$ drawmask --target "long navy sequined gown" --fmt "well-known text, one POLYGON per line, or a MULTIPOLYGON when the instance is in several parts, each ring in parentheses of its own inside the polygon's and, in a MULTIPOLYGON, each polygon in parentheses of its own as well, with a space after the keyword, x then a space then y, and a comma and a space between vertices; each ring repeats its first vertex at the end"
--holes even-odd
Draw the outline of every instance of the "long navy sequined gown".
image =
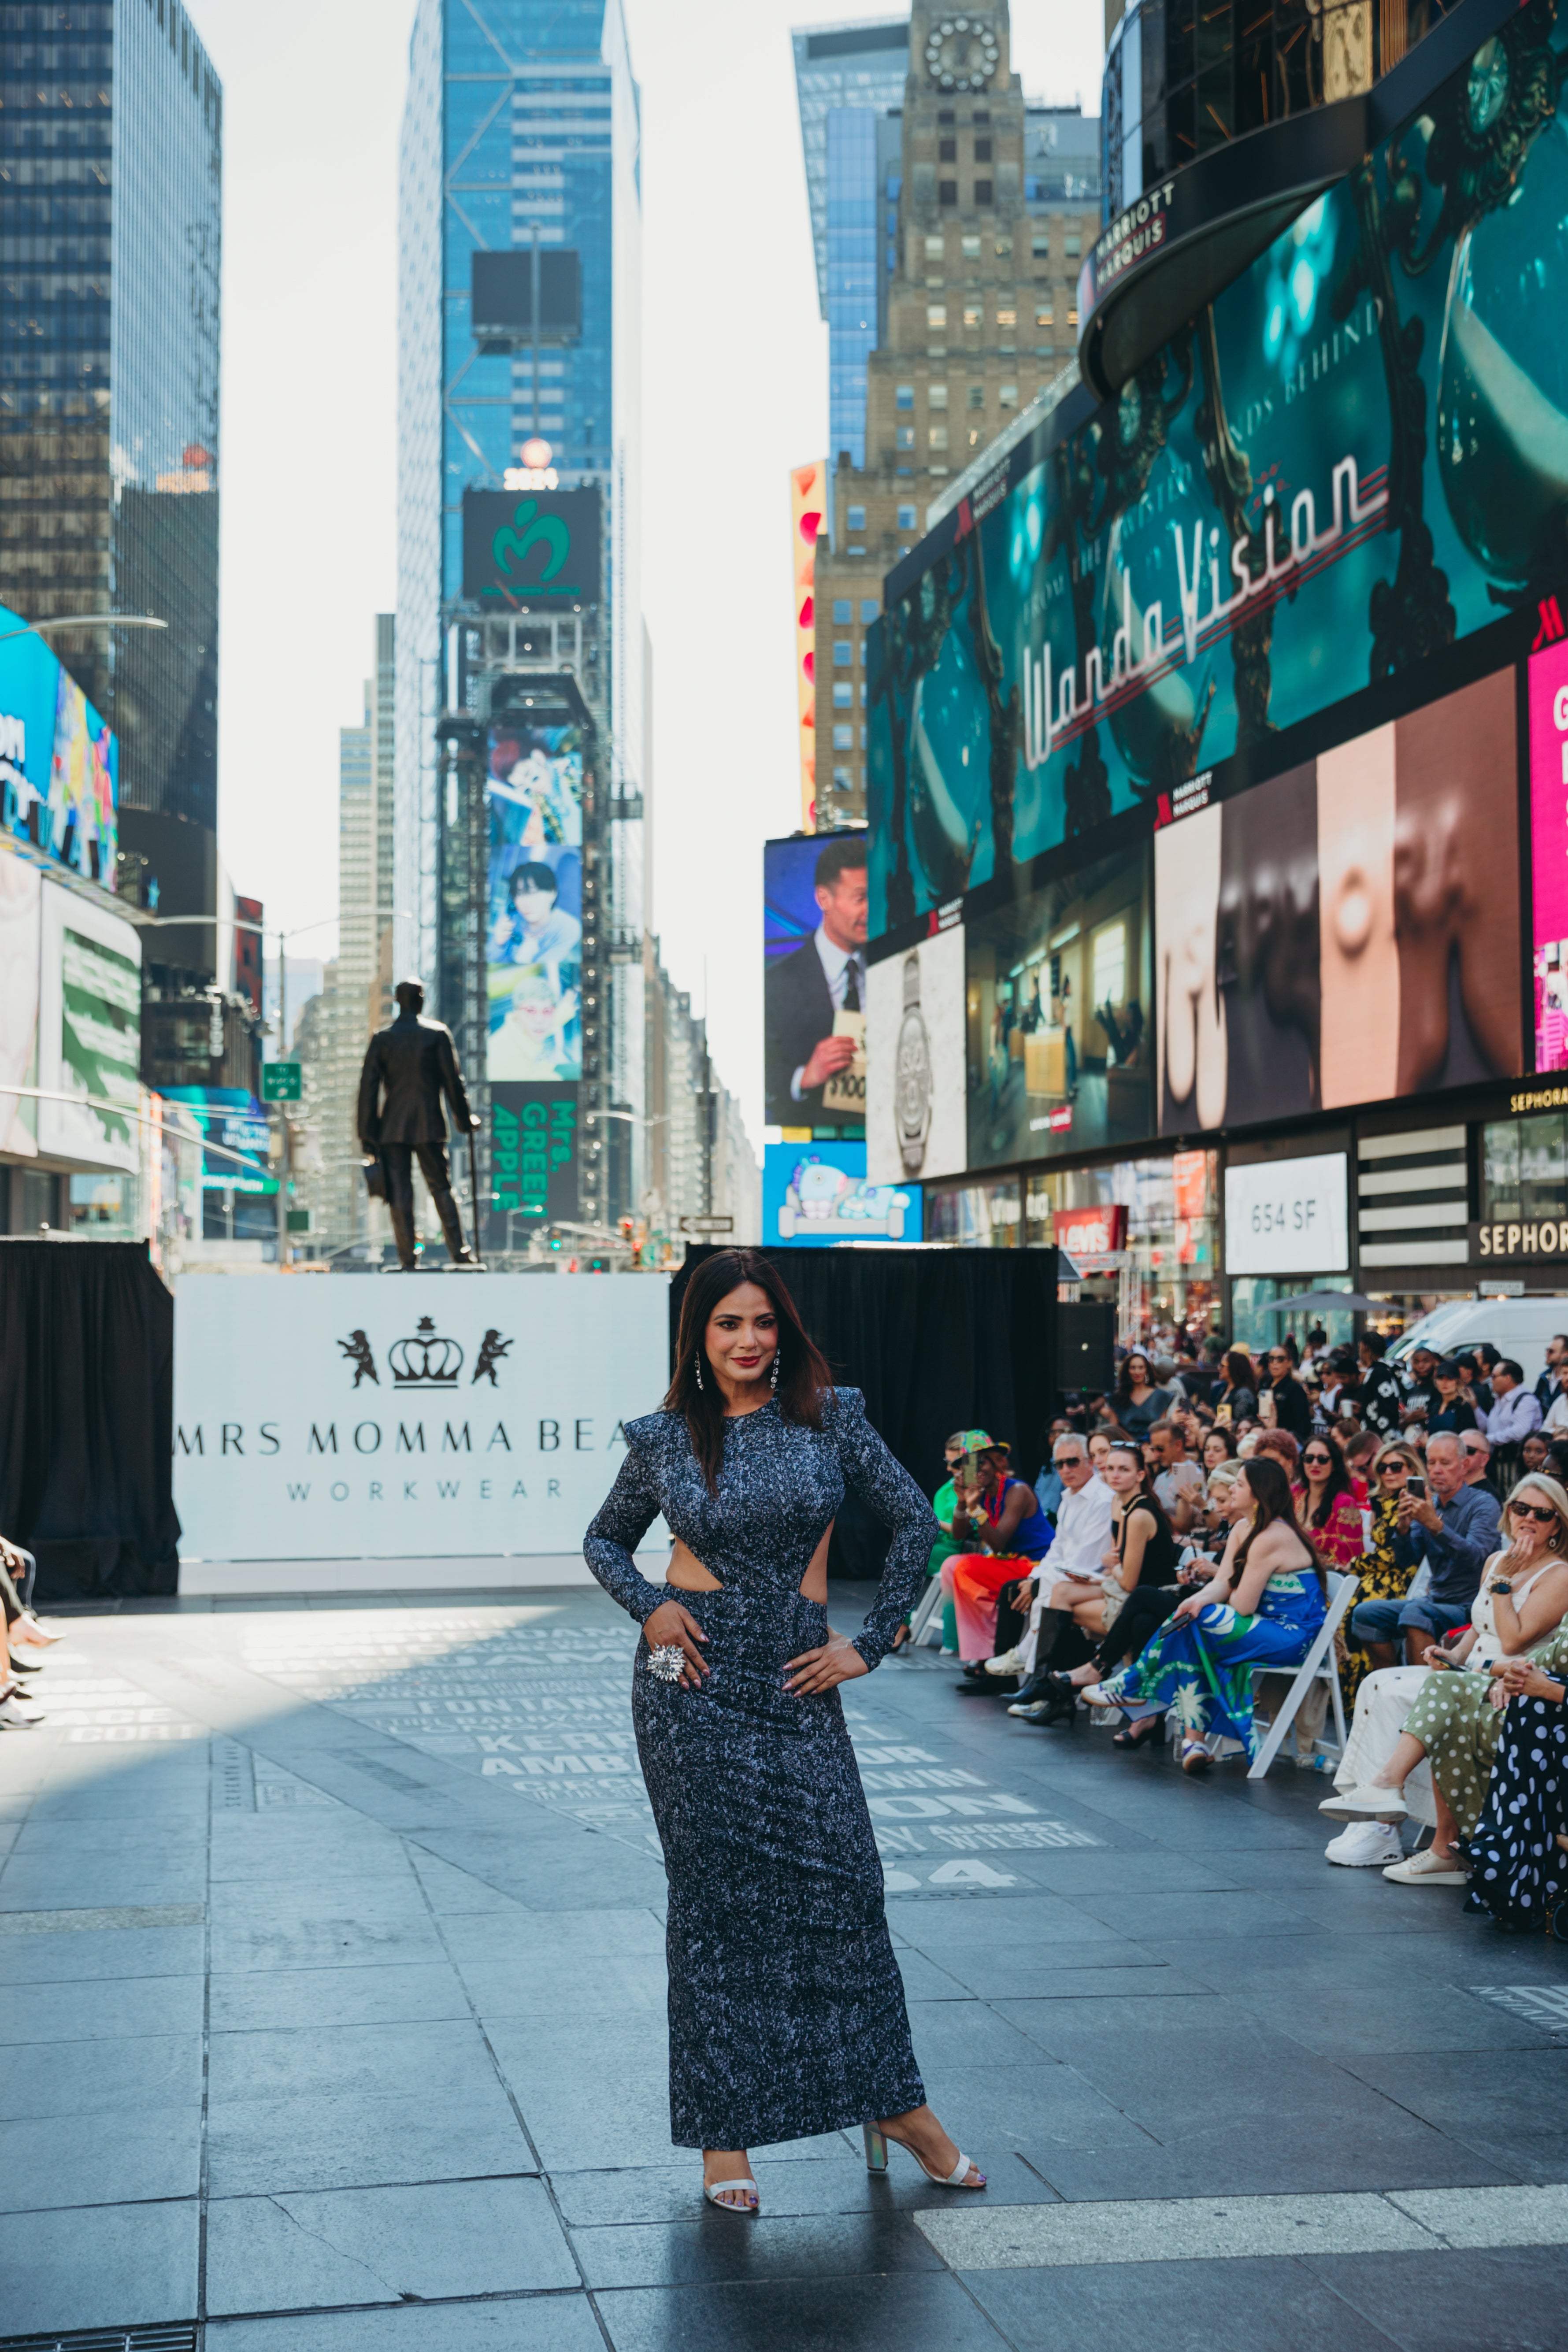
POLYGON ((826 1610, 798 1591, 819 1540, 851 1490, 893 1531, 884 1577, 856 1648, 874 1669, 915 1597, 938 1529, 926 1499, 868 1423, 859 1391, 840 1388, 826 1395, 821 1432, 786 1422, 776 1402, 728 1421, 716 1492, 709 1494, 681 1416, 663 1412, 626 1423, 627 1453, 613 1490, 587 1531, 584 1553, 596 1579, 640 1622, 673 1595, 703 1627, 710 1677, 696 1690, 651 1675, 647 1643, 638 1642, 631 1702, 639 1755, 668 1867, 671 2126, 676 2146, 730 2148, 765 2145, 851 2126, 923 2104, 901 1984, 886 1923, 881 1866, 837 1690, 796 1698, 783 1687, 785 1662, 827 1638, 826 1610), (632 1559, 636 1546, 659 1514, 724 1589, 693 1592, 648 1583, 632 1559))

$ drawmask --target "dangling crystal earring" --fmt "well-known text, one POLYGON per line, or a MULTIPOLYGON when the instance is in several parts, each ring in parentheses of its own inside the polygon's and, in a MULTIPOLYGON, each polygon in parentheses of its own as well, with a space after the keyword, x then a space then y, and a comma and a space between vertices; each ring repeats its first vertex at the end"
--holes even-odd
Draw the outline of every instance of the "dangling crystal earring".
POLYGON ((694 1353, 694 1363, 697 1385, 700 1392, 703 1390, 701 1368, 700 1349, 694 1353))
POLYGON ((775 1348, 775 1353, 773 1360, 770 1376, 770 1389, 776 1393, 780 1370, 781 1350, 775 1348))

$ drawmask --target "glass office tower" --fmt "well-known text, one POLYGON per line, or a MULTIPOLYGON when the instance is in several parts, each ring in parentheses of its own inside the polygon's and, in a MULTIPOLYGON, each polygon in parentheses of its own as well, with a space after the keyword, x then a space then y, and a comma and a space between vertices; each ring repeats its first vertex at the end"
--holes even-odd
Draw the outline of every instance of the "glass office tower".
MULTIPOLYGON (((0 599, 31 619, 104 609, 159 615, 166 633, 62 632, 50 641, 121 739, 121 885, 144 899, 155 880, 163 912, 209 911, 216 886, 217 490, 222 86, 178 0, 73 0, 73 5, 7 5, 0 50, 0 599)), ((163 933, 160 951, 182 965, 211 955, 212 929, 163 933)))
POLYGON ((894 208, 898 202, 900 141, 889 114, 901 109, 908 69, 908 18, 795 31, 793 39, 803 144, 821 311, 829 330, 830 453, 847 450, 857 469, 865 464, 866 362, 879 341, 879 319, 885 316, 886 278, 897 257, 879 268, 882 236, 878 210, 884 196, 894 208))
POLYGON ((642 1111, 641 892, 642 640, 639 592, 639 103, 619 0, 418 0, 400 158, 399 551, 395 740, 397 966, 422 974, 436 1011, 484 1054, 485 1022, 476 1027, 475 816, 436 730, 442 713, 464 711, 482 728, 497 709, 522 709, 530 677, 549 694, 580 701, 593 741, 588 766, 599 798, 583 822, 602 827, 601 855, 584 858, 584 885, 604 875, 605 899, 592 915, 584 901, 583 1079, 584 1108, 629 1112, 584 1142, 584 1167, 613 1160, 621 1172, 595 1188, 584 1176, 584 1201, 601 1218, 636 1189, 629 1142, 642 1111), (523 587, 465 591, 465 497, 506 491, 543 501, 585 490, 598 500, 597 592, 574 606, 543 605, 523 587), (489 287, 504 280, 542 307, 516 334, 474 316, 474 294, 490 264, 489 287), (552 285, 569 284, 571 318, 542 330, 552 285), (605 957, 603 974, 590 978, 590 950, 605 957), (520 257, 521 278, 507 275, 505 257, 520 257))

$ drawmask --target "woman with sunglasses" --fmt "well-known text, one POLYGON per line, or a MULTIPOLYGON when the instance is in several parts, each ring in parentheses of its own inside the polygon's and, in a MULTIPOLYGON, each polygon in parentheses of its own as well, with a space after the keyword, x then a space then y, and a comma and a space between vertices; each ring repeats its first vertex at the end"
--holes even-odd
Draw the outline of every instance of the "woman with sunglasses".
POLYGON ((1188 1773, 1205 1770, 1212 1759, 1207 1738, 1219 1736, 1237 1741, 1249 1759, 1257 1750, 1251 1682, 1253 1666, 1299 1667, 1323 1622, 1326 1584, 1314 1550, 1297 1523, 1289 1478, 1281 1464, 1268 1454, 1255 1454, 1241 1472, 1251 1510, 1233 1528, 1220 1568, 1210 1580, 1178 1604, 1172 1619, 1126 1671, 1085 1694, 1089 1704, 1121 1706, 1133 1716, 1173 1709, 1184 1729, 1181 1763, 1188 1773))
MULTIPOLYGON (((1405 1567, 1396 1560, 1394 1546, 1399 1530, 1398 1503, 1411 1475, 1422 1474, 1421 1458, 1413 1446, 1401 1440, 1384 1444, 1372 1465, 1372 1541, 1357 1570, 1360 1580, 1359 1600, 1404 1600, 1416 1571, 1414 1563, 1405 1567)), ((1374 1669, 1369 1651, 1348 1639, 1348 1616, 1336 1635, 1336 1652, 1342 1697, 1347 1709, 1353 1709, 1356 1695, 1363 1679, 1374 1669)))
POLYGON ((1313 1435, 1307 1441, 1300 1456, 1303 1483, 1300 1517, 1318 1552, 1337 1569, 1347 1570, 1358 1564, 1364 1548, 1362 1513, 1343 1455, 1327 1435, 1313 1435))
POLYGON ((1475 1829, 1482 1812, 1507 1695, 1498 1679, 1510 1660, 1522 1660, 1556 1633, 1568 1612, 1568 1496, 1555 1481, 1538 1476, 1516 1485, 1505 1507, 1510 1547, 1489 1559, 1471 1614, 1473 1623, 1458 1640, 1428 1653, 1433 1663, 1385 1761, 1368 1770, 1373 1710, 1364 1703, 1381 1676, 1373 1676, 1363 1694, 1333 1795, 1319 1810, 1364 1827, 1383 1823, 1385 1836, 1396 1840, 1398 1822, 1415 1808, 1406 1801, 1405 1787, 1419 1765, 1429 1759, 1436 1820, 1432 1847, 1384 1867, 1384 1875, 1405 1884, 1464 1885, 1468 1874, 1458 1843, 1475 1829))

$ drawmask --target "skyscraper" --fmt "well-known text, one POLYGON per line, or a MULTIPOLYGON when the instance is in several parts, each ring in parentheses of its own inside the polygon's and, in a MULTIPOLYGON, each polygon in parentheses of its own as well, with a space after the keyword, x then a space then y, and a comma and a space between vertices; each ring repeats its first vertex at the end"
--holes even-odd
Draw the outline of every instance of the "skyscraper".
POLYGON ((642 1095, 642 633, 638 589, 639 109, 619 0, 418 0, 400 162, 399 558, 395 698, 396 961, 425 977, 434 1010, 455 1029, 474 1078, 580 1087, 582 1214, 600 1220, 636 1202, 642 1095), (573 957, 491 963, 498 928, 510 936, 512 873, 551 866, 560 938, 574 935, 573 957), (543 973, 524 1005, 510 972, 543 973), (527 810, 535 789, 552 797, 551 811, 527 810))
POLYGON ((836 235, 859 283, 868 265, 877 277, 876 295, 861 290, 858 316, 879 322, 874 345, 860 361, 864 398, 852 416, 849 345, 830 339, 832 438, 826 542, 819 539, 814 583, 817 824, 825 827, 865 818, 866 630, 880 613, 882 579, 923 532, 927 506, 1071 362, 1077 327, 1076 274, 1100 225, 1099 125, 1077 109, 1027 104, 1010 63, 1006 2, 963 16, 915 0, 899 110, 868 126, 859 112, 826 111, 824 156, 842 159, 842 195, 827 173, 817 264, 832 300, 836 235), (864 222, 866 173, 875 171, 870 236, 864 222))
MULTIPOLYGON (((180 0, 73 0, 73 5, 18 5, 5 8, 0 77, 0 599, 32 620, 106 609, 158 615, 167 631, 57 633, 50 641, 120 737, 121 887, 145 901, 154 882, 163 913, 213 913, 222 903, 216 856, 216 707, 222 89, 180 0)), ((158 968, 214 978, 215 929, 209 924, 156 933, 158 968)))
POLYGON ((901 141, 897 112, 902 102, 909 61, 909 22, 907 18, 797 30, 793 36, 798 101, 821 311, 829 330, 830 449, 848 448, 855 465, 864 465, 867 360, 879 340, 888 271, 879 267, 883 236, 878 208, 889 171, 897 174, 901 141))

